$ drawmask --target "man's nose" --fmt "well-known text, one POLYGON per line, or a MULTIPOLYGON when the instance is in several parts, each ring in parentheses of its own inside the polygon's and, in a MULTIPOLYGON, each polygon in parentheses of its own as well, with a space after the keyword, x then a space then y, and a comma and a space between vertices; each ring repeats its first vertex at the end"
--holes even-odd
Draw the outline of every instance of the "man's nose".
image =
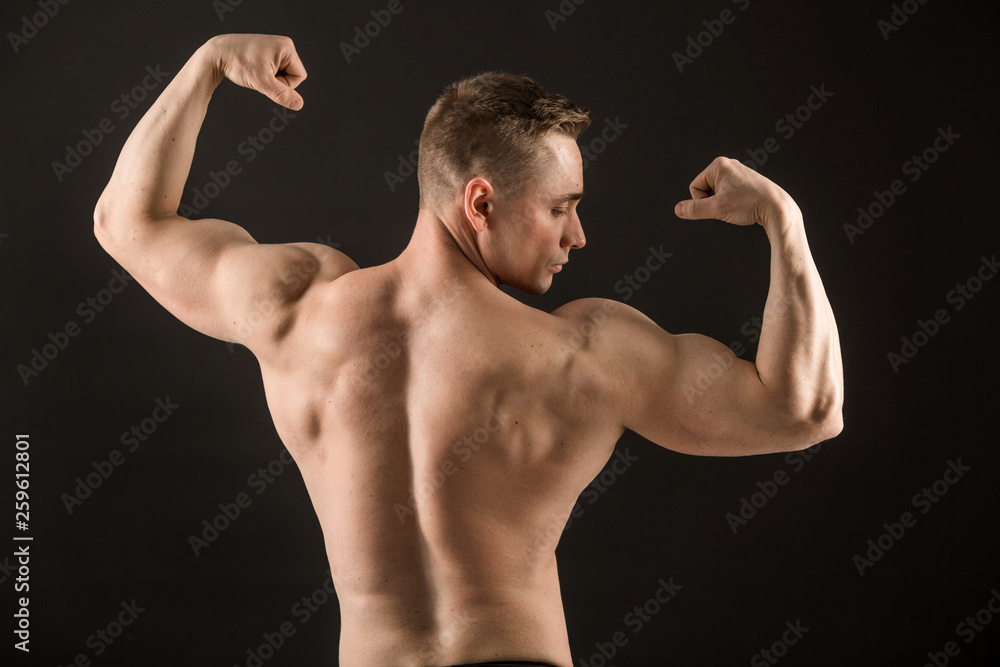
POLYGON ((577 215, 573 215, 573 223, 568 231, 567 236, 568 244, 570 248, 577 249, 582 248, 586 243, 586 238, 582 228, 582 224, 580 219, 577 215))

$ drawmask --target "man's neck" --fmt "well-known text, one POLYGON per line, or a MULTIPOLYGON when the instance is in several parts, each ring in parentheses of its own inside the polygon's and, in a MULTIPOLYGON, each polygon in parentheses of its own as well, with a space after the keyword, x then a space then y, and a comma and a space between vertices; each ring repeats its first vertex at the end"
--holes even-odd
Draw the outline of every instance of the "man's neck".
POLYGON ((439 215, 421 207, 411 240, 396 260, 405 268, 408 275, 426 275, 435 280, 455 279, 473 282, 488 282, 497 288, 501 283, 490 270, 482 256, 473 230, 452 217, 439 215))

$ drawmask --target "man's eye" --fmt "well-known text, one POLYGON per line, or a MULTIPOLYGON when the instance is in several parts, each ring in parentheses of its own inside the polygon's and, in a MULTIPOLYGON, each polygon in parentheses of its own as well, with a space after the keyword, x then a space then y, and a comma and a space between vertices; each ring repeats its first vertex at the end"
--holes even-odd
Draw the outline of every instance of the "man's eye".
POLYGON ((562 209, 553 209, 552 211, 553 215, 559 216, 562 215, 566 215, 567 213, 568 212, 562 209))

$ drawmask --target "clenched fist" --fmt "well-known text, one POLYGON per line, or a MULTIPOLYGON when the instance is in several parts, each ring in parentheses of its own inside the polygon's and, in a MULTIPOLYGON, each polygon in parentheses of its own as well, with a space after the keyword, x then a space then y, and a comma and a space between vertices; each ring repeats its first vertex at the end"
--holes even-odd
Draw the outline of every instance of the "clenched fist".
POLYGON ((206 45, 211 51, 217 73, 220 78, 226 78, 241 86, 261 93, 281 105, 293 110, 300 110, 303 105, 303 99, 294 89, 308 76, 290 38, 284 36, 255 34, 226 34, 213 37, 206 45))
POLYGON ((715 219, 742 226, 760 224, 766 229, 790 211, 798 210, 796 204, 785 191, 768 179, 736 160, 724 157, 718 157, 692 181, 689 187, 692 199, 679 202, 675 207, 675 212, 678 217, 686 219, 715 219))

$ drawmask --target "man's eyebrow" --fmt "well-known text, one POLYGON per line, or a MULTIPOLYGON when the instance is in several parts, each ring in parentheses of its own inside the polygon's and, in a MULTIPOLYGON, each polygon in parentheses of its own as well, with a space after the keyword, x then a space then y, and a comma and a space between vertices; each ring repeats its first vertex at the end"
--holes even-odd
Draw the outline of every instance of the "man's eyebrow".
POLYGON ((575 200, 580 200, 584 194, 582 191, 577 193, 572 193, 556 196, 553 201, 558 202, 565 202, 575 200))

